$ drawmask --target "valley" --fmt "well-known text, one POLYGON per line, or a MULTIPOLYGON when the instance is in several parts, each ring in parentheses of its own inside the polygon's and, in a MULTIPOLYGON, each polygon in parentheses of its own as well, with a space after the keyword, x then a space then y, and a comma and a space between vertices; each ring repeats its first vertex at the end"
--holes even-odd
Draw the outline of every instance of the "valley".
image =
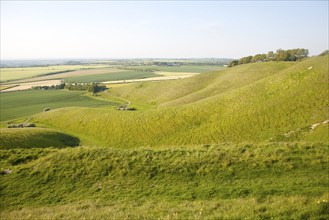
MULTIPOLYGON (((310 57, 299 62, 263 62, 244 64, 229 68, 212 69, 202 73, 180 72, 181 80, 139 81, 133 78, 136 70, 117 72, 132 78, 106 85, 107 90, 94 93, 64 89, 56 90, 31 90, 1 93, 0 153, 1 159, 1 219, 38 219, 77 218, 98 219, 102 218, 119 219, 193 219, 236 218, 253 219, 276 218, 328 218, 328 176, 327 169, 329 162, 328 108, 329 104, 328 73, 329 56, 310 57), (36 128, 6 128, 8 124, 28 123, 36 124, 36 128), (117 111, 116 107, 128 103, 133 111, 117 111)), ((97 74, 81 75, 65 79, 97 83, 103 73, 98 71, 97 74)), ((159 72, 146 73, 170 76, 176 73, 161 68, 159 72)))

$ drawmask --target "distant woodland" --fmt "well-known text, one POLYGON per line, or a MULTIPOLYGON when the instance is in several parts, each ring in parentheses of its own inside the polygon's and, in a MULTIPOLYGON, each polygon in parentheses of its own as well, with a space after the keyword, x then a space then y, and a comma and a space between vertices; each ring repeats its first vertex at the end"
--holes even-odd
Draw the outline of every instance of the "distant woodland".
POLYGON ((276 52, 270 51, 266 54, 257 54, 253 56, 242 57, 242 58, 238 60, 234 60, 229 63, 229 67, 233 67, 234 66, 243 64, 259 62, 280 61, 299 61, 303 59, 308 57, 309 52, 308 49, 300 48, 296 48, 298 49, 292 49, 286 50, 278 49, 276 52))

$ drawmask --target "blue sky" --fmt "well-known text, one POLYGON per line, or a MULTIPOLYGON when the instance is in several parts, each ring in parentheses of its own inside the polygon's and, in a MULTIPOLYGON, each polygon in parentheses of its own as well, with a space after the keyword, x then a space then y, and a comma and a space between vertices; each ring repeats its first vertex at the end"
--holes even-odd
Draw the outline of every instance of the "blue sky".
POLYGON ((123 2, 117 1, 42 1, 1 1, 1 59, 38 59, 61 58, 132 58, 137 57, 144 58, 149 57, 160 58, 185 58, 224 57, 237 58, 278 49, 303 48, 309 49, 311 55, 316 55, 328 48, 328 1, 160 1, 127 1, 123 2))

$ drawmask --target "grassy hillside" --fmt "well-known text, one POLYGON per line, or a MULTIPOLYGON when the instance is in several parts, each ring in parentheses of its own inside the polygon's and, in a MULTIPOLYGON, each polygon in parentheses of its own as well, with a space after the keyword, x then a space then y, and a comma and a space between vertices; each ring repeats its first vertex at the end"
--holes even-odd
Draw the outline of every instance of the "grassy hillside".
POLYGON ((23 91, 2 93, 0 95, 0 110, 1 112, 0 117, 0 121, 3 121, 31 115, 36 113, 41 112, 47 107, 52 109, 59 108, 75 106, 88 107, 116 106, 118 104, 113 102, 103 100, 99 100, 83 95, 86 93, 77 91, 55 90, 31 90, 27 91, 23 91))
POLYGON ((325 169, 329 166, 328 145, 277 144, 267 145, 211 145, 180 148, 176 146, 154 149, 120 150, 86 147, 66 149, 35 149, 1 150, 1 165, 3 169, 11 169, 13 173, 0 176, 1 196, 1 218, 8 219, 77 218, 108 218, 113 219, 122 218, 126 219, 159 218, 163 219, 210 218, 248 218, 252 219, 277 218, 295 218, 328 217, 328 174, 325 169), (30 155, 29 160, 24 159, 30 155))
MULTIPOLYGON (((329 114, 328 110, 329 102, 328 74, 329 56, 310 58, 298 63, 255 63, 202 74, 188 79, 156 83, 138 83, 122 87, 113 87, 109 93, 102 93, 92 98, 78 93, 72 100, 82 97, 105 103, 105 99, 120 100, 117 96, 128 99, 144 108, 133 111, 118 111, 111 108, 85 108, 77 107, 56 109, 34 115, 30 120, 38 125, 60 130, 66 134, 48 130, 3 129, 0 141, 0 169, 1 219, 220 219, 329 219, 329 171, 329 114), (81 146, 73 148, 63 148, 74 136, 81 146)), ((13 107, 8 106, 8 111, 22 101, 17 95, 17 104, 11 96, 13 107)), ((38 100, 32 92, 30 102, 38 100)), ((20 105, 29 106, 27 100, 20 105)))
MULTIPOLYGON (((315 57, 299 63, 291 64, 280 64, 270 63, 267 69, 266 63, 241 66, 227 70, 232 76, 231 83, 228 73, 224 71, 203 74, 186 80, 182 80, 180 94, 170 101, 166 101, 167 104, 179 106, 146 111, 124 112, 95 109, 62 109, 40 114, 32 118, 36 122, 71 132, 78 136, 83 135, 94 138, 103 146, 121 148, 130 148, 144 146, 172 145, 211 144, 227 142, 239 143, 246 142, 261 143, 267 141, 301 141, 305 140, 313 142, 323 141, 328 142, 328 123, 324 122, 329 119, 328 110, 329 101, 328 78, 328 56, 324 57, 315 57), (264 70, 265 78, 255 74, 255 70, 268 69, 272 66, 283 70, 278 72, 274 71, 271 74, 264 70), (188 83, 199 78, 201 86, 196 89, 188 83), (312 129, 312 125, 320 122, 320 125, 312 129), (201 81, 202 77, 209 80, 201 81)), ((146 84, 152 86, 157 85, 162 94, 174 94, 169 90, 163 89, 174 82, 168 82, 168 84, 146 84)))
POLYGON ((4 149, 27 148, 38 148, 55 147, 60 148, 70 146, 75 146, 79 145, 80 140, 76 138, 63 133, 43 128, 12 128, 8 129, 3 127, 0 131, 0 149, 4 149))
POLYGON ((110 92, 116 95, 123 97, 150 103, 168 106, 169 105, 174 105, 175 100, 182 98, 186 100, 182 103, 188 103, 187 99, 191 99, 190 101, 202 99, 208 97, 244 86, 278 72, 293 65, 293 63, 281 62, 279 63, 262 63, 240 66, 235 68, 231 68, 220 71, 216 71, 198 75, 184 80, 165 82, 141 83, 121 88, 113 88, 110 92))

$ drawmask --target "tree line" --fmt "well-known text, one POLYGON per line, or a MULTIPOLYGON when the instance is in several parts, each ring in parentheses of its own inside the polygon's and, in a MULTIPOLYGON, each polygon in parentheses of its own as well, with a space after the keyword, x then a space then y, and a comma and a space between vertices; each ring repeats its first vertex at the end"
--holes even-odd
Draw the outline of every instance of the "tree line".
POLYGON ((73 84, 67 84, 65 85, 65 89, 77 91, 87 91, 93 93, 99 92, 101 91, 105 91, 107 89, 105 85, 97 83, 75 83, 73 84))
POLYGON ((296 48, 298 49, 292 49, 286 50, 278 49, 276 52, 270 51, 266 54, 257 54, 253 56, 242 57, 242 58, 238 60, 234 60, 229 63, 229 67, 233 67, 234 66, 243 64, 259 62, 280 61, 299 61, 303 59, 308 57, 309 52, 308 49, 300 48, 296 48))
POLYGON ((32 89, 37 90, 53 90, 64 89, 65 85, 64 83, 58 85, 44 86, 33 86, 32 89))
POLYGON ((87 91, 93 93, 104 91, 107 89, 105 85, 97 83, 77 83, 69 84, 61 83, 63 84, 48 86, 36 86, 32 87, 32 89, 37 90, 52 90, 65 89, 77 91, 87 91))

